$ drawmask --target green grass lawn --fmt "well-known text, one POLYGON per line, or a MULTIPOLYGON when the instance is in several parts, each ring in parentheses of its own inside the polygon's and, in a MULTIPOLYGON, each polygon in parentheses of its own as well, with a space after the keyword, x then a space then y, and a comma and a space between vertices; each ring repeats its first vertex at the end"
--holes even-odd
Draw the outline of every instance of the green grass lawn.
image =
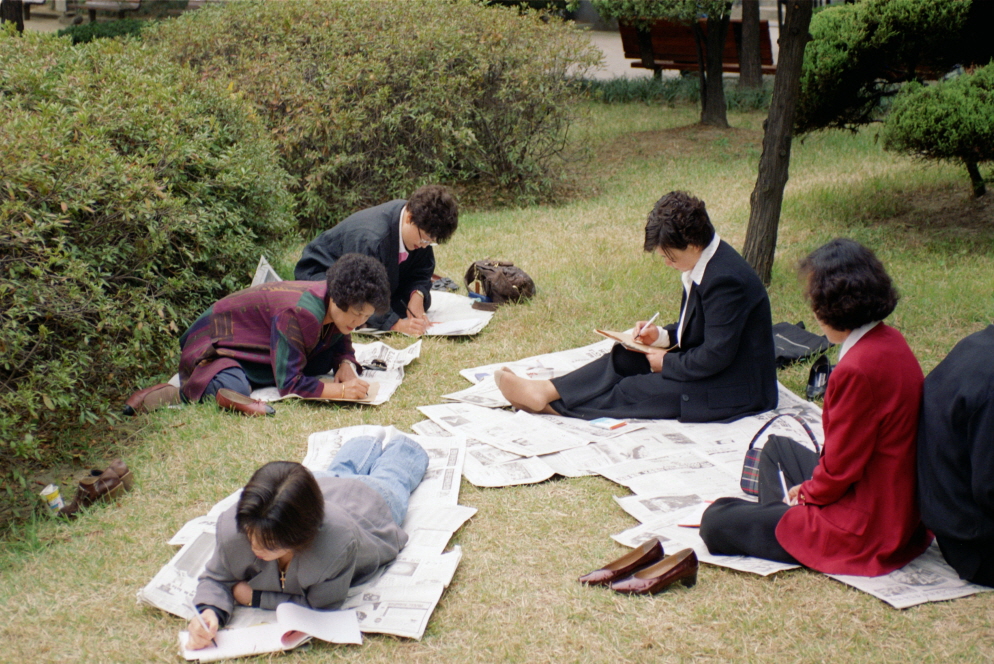
MULTIPOLYGON (((98 506, 71 524, 44 519, 17 530, 0 551, 0 661, 177 662, 176 636, 184 621, 135 603, 135 594, 175 552, 166 542, 180 526, 244 483, 255 468, 272 459, 303 459, 308 433, 362 423, 392 424, 404 429, 421 419, 414 407, 438 402, 441 394, 468 386, 458 369, 593 343, 595 326, 621 329, 660 310, 668 322, 679 313, 679 276, 641 249, 645 217, 658 197, 672 189, 687 189, 705 200, 719 233, 738 249, 743 243, 762 136, 762 114, 730 114, 731 131, 695 127, 698 109, 631 105, 591 105, 573 136, 591 150, 591 162, 576 165, 581 194, 563 205, 464 212, 460 230, 439 252, 439 272, 458 280, 472 260, 489 256, 511 259, 532 275, 540 291, 529 304, 501 308, 483 333, 467 340, 425 339, 421 358, 409 367, 406 382, 389 403, 379 408, 347 408, 301 402, 280 404, 275 418, 246 419, 203 405, 153 414, 125 455, 137 478, 136 489, 112 506, 98 506)), ((465 555, 421 642, 372 635, 363 647, 317 644, 306 652, 283 655, 281 661, 443 662, 874 661, 990 661, 994 656, 994 593, 901 611, 817 573, 799 570, 762 578, 704 565, 696 588, 634 599, 577 585, 575 578, 624 552, 608 535, 636 524, 611 499, 628 491, 597 476, 515 488, 478 489, 463 481, 460 502, 480 510, 453 538, 465 555)), ((770 290, 774 319, 816 325, 799 292, 793 266, 804 254, 833 237, 850 236, 874 248, 892 274, 903 298, 889 321, 903 332, 928 372, 961 337, 990 324, 994 308, 994 204, 971 201, 965 172, 955 167, 926 166, 882 152, 871 129, 855 135, 832 133, 796 141, 782 218, 774 278, 770 290)), ((782 382, 802 390, 807 370, 799 366, 781 373, 782 382)), ((393 336, 388 343, 401 348, 411 340, 393 336)))

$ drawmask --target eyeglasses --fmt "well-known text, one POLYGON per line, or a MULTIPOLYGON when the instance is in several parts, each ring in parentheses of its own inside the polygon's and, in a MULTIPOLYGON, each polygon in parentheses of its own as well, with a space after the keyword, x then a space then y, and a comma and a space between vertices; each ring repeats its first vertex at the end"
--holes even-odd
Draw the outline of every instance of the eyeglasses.
POLYGON ((426 238, 419 227, 416 226, 419 234, 419 244, 422 246, 429 247, 438 246, 438 243, 430 238, 426 238))

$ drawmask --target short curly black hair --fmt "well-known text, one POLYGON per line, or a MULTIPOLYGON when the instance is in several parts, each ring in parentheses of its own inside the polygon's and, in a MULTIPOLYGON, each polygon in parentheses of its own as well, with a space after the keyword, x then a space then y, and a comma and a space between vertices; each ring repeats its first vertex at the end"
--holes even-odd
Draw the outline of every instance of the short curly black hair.
POLYGON ((439 185, 426 185, 419 188, 408 198, 406 206, 411 215, 411 222, 437 243, 444 243, 450 239, 456 230, 458 223, 458 205, 448 189, 439 185))
POLYGON ((709 246, 714 236, 715 232, 705 207, 704 202, 684 191, 673 191, 659 199, 650 213, 645 228, 644 251, 653 253, 658 247, 665 251, 669 249, 683 250, 692 245, 703 248, 709 246))
POLYGON ((814 313, 820 321, 839 331, 852 330, 874 321, 882 320, 892 313, 900 297, 882 263, 871 250, 851 239, 838 238, 816 249, 799 263, 799 275, 805 283, 805 295, 810 302, 814 313))
POLYGON ((390 288, 388 276, 385 268, 378 260, 362 254, 353 253, 344 255, 326 270, 327 295, 341 310, 347 310, 355 306, 361 307, 366 304, 372 304, 377 313, 384 313, 390 305, 390 288))

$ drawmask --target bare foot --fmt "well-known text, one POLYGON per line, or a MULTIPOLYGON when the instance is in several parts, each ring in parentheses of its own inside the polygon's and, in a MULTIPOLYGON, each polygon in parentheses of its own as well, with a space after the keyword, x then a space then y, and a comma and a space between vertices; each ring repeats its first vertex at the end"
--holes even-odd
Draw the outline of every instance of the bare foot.
POLYGON ((549 403, 560 397, 550 381, 546 380, 529 380, 518 376, 505 367, 501 367, 494 375, 495 382, 504 397, 517 409, 531 413, 550 412, 549 403))

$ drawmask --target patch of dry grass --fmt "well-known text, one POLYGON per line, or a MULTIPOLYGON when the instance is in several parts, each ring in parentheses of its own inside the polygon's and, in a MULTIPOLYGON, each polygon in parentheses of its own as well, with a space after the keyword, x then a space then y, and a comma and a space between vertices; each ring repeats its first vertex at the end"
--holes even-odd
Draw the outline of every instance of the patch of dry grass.
MULTIPOLYGON (((276 418, 246 420, 205 405, 158 413, 148 419, 143 441, 127 458, 138 478, 137 488, 113 506, 97 507, 74 523, 40 522, 4 544, 0 559, 0 661, 176 661, 176 635, 183 621, 134 603, 134 595, 174 552, 165 542, 184 523, 245 482, 255 467, 270 459, 302 459, 310 432, 362 423, 394 424, 403 429, 419 419, 415 406, 438 402, 438 395, 466 386, 458 369, 594 343, 593 326, 622 326, 661 310, 663 320, 676 317, 680 291, 677 276, 640 249, 644 217, 660 194, 685 187, 705 199, 719 232, 736 247, 742 246, 761 139, 761 115, 731 115, 735 131, 719 132, 692 127, 697 110, 629 106, 591 107, 591 122, 578 130, 597 155, 585 177, 591 189, 570 204, 464 213, 459 233, 439 251, 439 271, 459 281, 470 261, 487 256, 512 259, 534 277, 540 292, 531 303, 501 309, 480 336, 466 340, 425 339, 422 357, 409 368, 407 381, 390 402, 379 408, 344 408, 306 403, 280 403, 276 418)), ((479 489, 463 482, 461 502, 480 511, 453 539, 464 548, 463 562, 420 643, 371 635, 362 648, 317 644, 307 651, 280 656, 280 661, 446 662, 911 661, 989 661, 993 658, 994 594, 898 611, 826 577, 802 570, 761 578, 705 565, 695 588, 634 599, 577 585, 575 578, 624 552, 607 535, 635 524, 611 499, 627 490, 593 476, 504 489, 479 489)), ((877 249, 897 281, 904 298, 893 318, 929 370, 958 339, 991 321, 994 268, 988 205, 970 202, 957 169, 923 167, 880 151, 870 135, 828 134, 796 143, 771 294, 775 320, 815 322, 799 294, 792 266, 805 253, 833 236, 849 235, 877 249)), ((794 390, 803 387, 807 369, 798 366, 780 374, 794 390)), ((399 348, 410 341, 396 336, 388 342, 399 348)))

